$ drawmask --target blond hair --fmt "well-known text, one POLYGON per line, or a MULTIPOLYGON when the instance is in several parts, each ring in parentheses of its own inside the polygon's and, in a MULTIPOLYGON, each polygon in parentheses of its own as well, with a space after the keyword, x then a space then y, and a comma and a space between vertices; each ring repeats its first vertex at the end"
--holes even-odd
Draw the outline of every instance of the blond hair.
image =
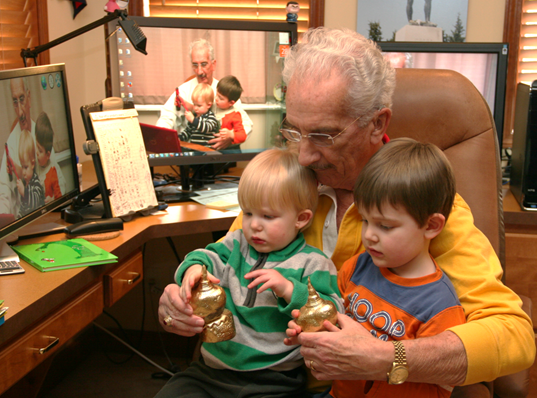
POLYGON ((18 152, 19 160, 22 164, 22 161, 31 162, 33 159, 35 162, 35 145, 34 140, 31 134, 28 130, 23 130, 20 135, 18 152))
POLYGON ((214 92, 211 86, 205 83, 200 83, 198 84, 197 84, 193 91, 191 96, 192 100, 198 100, 200 99, 207 103, 212 103, 214 100, 214 92))
POLYGON ((298 163, 298 154, 284 149, 269 149, 257 155, 249 163, 242 174, 238 190, 238 198, 241 208, 260 208, 266 205, 274 209, 285 209, 292 208, 297 211, 308 210, 315 212, 318 203, 317 182, 314 172, 298 163))

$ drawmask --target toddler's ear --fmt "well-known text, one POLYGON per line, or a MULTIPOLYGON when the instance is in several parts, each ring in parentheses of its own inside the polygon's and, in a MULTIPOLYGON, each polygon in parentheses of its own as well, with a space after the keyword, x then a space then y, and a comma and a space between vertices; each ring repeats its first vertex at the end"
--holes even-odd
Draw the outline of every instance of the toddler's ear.
POLYGON ((230 100, 229 102, 231 105, 232 106, 237 102, 233 100, 230 100))
POLYGON ((296 227, 299 231, 300 230, 306 226, 310 221, 313 216, 313 212, 309 209, 307 209, 300 212, 299 211, 297 218, 296 227))

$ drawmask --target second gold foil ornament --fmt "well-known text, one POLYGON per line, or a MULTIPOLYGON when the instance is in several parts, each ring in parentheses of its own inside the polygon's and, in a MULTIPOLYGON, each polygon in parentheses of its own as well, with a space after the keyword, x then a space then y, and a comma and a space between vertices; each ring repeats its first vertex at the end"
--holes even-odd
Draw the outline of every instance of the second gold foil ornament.
POLYGON ((297 324, 301 327, 303 332, 315 332, 325 330, 323 323, 325 319, 335 325, 337 322, 337 310, 335 305, 331 301, 325 300, 321 297, 313 287, 309 277, 308 280, 308 298, 307 302, 300 310, 300 314, 296 321, 297 324))

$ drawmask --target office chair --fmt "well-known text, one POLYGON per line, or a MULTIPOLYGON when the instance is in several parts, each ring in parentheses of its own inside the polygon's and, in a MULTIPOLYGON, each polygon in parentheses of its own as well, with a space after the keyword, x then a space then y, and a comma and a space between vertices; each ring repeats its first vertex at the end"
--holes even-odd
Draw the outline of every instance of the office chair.
MULTIPOLYGON (((396 69, 396 88, 393 101, 393 115, 387 133, 390 138, 409 137, 422 142, 431 142, 442 149, 452 164, 456 180, 457 191, 469 205, 472 211, 476 225, 489 239, 500 260, 505 268, 505 238, 503 218, 501 175, 498 141, 494 121, 487 103, 472 83, 459 73, 448 70, 420 69, 396 69)), ((501 377, 492 382, 482 383, 455 388, 451 397, 488 397, 503 398, 524 397, 528 396, 529 380, 529 369, 511 375, 501 377)), ((524 310, 531 315, 531 300, 523 296, 524 310)))

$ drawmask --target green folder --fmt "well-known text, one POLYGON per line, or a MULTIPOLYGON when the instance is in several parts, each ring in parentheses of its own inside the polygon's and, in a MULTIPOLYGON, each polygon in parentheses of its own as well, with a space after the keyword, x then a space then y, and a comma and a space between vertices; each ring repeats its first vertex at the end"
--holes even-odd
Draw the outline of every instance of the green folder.
POLYGON ((21 258, 42 272, 58 270, 79 267, 90 266, 117 262, 118 257, 81 238, 72 239, 50 242, 21 245, 11 247, 18 253, 21 258))

